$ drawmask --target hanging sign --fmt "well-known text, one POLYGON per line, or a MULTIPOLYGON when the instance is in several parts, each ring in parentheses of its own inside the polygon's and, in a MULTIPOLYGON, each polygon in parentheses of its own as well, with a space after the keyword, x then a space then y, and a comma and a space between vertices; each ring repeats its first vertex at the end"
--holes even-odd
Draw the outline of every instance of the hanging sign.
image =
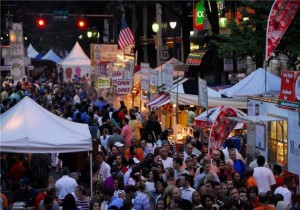
POLYGON ((131 81, 133 80, 119 79, 121 80, 117 80, 117 94, 121 95, 128 94, 131 92, 132 87, 132 83, 131 81))

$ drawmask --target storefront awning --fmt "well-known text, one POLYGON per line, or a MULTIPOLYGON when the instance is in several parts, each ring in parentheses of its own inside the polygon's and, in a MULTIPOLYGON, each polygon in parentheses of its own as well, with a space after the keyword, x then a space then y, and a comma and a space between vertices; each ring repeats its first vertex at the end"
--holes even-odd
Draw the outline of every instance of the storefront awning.
POLYGON ((236 117, 226 117, 229 118, 231 120, 238 122, 259 123, 273 121, 282 121, 287 119, 282 118, 269 116, 265 115, 260 115, 258 116, 252 116, 236 117))
POLYGON ((162 93, 164 94, 161 94, 156 97, 155 97, 147 103, 145 105, 148 109, 153 110, 156 108, 166 104, 170 102, 170 95, 166 93, 162 93))
POLYGON ((198 49, 193 51, 189 54, 187 58, 185 66, 186 65, 193 66, 197 66, 201 64, 202 60, 202 59, 206 53, 209 49, 210 48, 201 48, 203 49, 198 49))

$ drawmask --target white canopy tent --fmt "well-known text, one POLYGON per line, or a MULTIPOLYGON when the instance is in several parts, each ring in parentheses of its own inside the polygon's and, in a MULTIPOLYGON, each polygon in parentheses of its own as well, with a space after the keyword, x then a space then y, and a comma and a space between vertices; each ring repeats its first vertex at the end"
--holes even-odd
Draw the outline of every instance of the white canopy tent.
POLYGON ((236 84, 229 88, 219 90, 219 94, 220 93, 228 97, 243 97, 257 95, 266 93, 267 94, 278 94, 280 90, 281 82, 281 78, 261 68, 259 68, 246 77, 236 84))
POLYGON ((45 55, 40 59, 45 60, 50 60, 56 63, 60 62, 62 59, 51 49, 45 54, 47 55, 45 55))
POLYGON ((39 54, 34 48, 31 43, 27 48, 27 56, 31 58, 36 58, 39 54))
POLYGON ((87 74, 89 74, 90 76, 91 63, 90 59, 88 57, 84 52, 78 42, 76 42, 76 43, 71 51, 68 55, 68 56, 58 63, 58 64, 62 66, 64 74, 63 75, 65 80, 72 80, 73 77, 74 79, 74 75, 81 77, 87 74))
POLYGON ((88 126, 89 125, 72 122, 62 118, 43 108, 30 98, 27 96, 10 109, 1 115, 1 119, 0 123, 1 127, 1 140, 0 138, 2 152, 26 153, 56 153, 58 152, 63 153, 85 151, 92 151, 92 146, 91 135, 88 126))
MULTIPOLYGON (((62 118, 45 109, 39 105, 27 96, 10 109, 1 115, 0 125, 1 139, 0 137, 1 152, 26 153, 64 153, 88 151, 92 151, 92 141, 90 132, 87 124, 82 124, 69 121, 62 118)), ((91 181, 92 179, 92 156, 90 153, 90 167, 91 181)), ((91 182, 91 192, 92 190, 92 180, 91 182)))

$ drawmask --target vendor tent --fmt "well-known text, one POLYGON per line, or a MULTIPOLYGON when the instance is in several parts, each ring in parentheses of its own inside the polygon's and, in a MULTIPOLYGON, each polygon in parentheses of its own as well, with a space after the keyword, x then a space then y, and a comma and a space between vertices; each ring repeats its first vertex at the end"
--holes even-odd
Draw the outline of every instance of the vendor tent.
POLYGON ((39 54, 34 48, 31 43, 27 48, 27 56, 31 58, 36 58, 39 54))
POLYGON ((51 49, 45 54, 47 55, 45 55, 40 59, 45 60, 50 60, 56 63, 60 62, 62 59, 51 49))
POLYGON ((235 97, 250 96, 262 94, 266 93, 267 94, 278 94, 280 90, 281 82, 281 78, 261 68, 259 68, 243 79, 232 87, 220 90, 218 91, 222 94, 228 97, 235 97))
MULTIPOLYGON (((197 106, 199 104, 198 91, 198 83, 196 80, 186 79, 185 81, 178 85, 178 89, 177 90, 177 85, 174 85, 172 89, 170 91, 170 102, 175 104, 177 100, 179 105, 193 105, 197 106)), ((208 106, 210 107, 214 107, 223 105, 230 106, 236 108, 247 109, 247 99, 245 98, 234 99, 232 98, 222 98, 221 100, 221 94, 213 89, 209 87, 207 87, 208 99, 208 106)))
POLYGON ((64 119, 48 111, 39 105, 30 98, 26 97, 10 109, 1 115, 1 119, 0 123, 1 127, 1 140, 0 138, 2 152, 26 153, 63 153, 83 151, 92 151, 92 144, 91 135, 88 126, 89 125, 72 122, 64 119))
POLYGON ((91 75, 90 74, 91 62, 87 55, 84 52, 78 42, 76 42, 76 43, 71 51, 66 58, 59 62, 58 64, 62 66, 64 74, 64 79, 70 81, 76 75, 77 77, 81 77, 87 74, 91 75))

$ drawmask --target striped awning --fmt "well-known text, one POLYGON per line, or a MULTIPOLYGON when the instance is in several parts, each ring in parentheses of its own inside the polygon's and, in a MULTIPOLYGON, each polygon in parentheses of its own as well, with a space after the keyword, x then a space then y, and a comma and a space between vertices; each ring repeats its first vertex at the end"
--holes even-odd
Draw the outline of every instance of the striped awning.
POLYGON ((185 65, 196 66, 200 65, 202 61, 202 59, 206 53, 209 49, 210 48, 200 48, 202 49, 198 49, 193 51, 189 54, 185 65))
POLYGON ((170 102, 170 95, 166 93, 162 93, 164 94, 160 94, 151 99, 148 103, 145 103, 145 107, 146 107, 151 110, 155 110, 157 108, 170 102))

